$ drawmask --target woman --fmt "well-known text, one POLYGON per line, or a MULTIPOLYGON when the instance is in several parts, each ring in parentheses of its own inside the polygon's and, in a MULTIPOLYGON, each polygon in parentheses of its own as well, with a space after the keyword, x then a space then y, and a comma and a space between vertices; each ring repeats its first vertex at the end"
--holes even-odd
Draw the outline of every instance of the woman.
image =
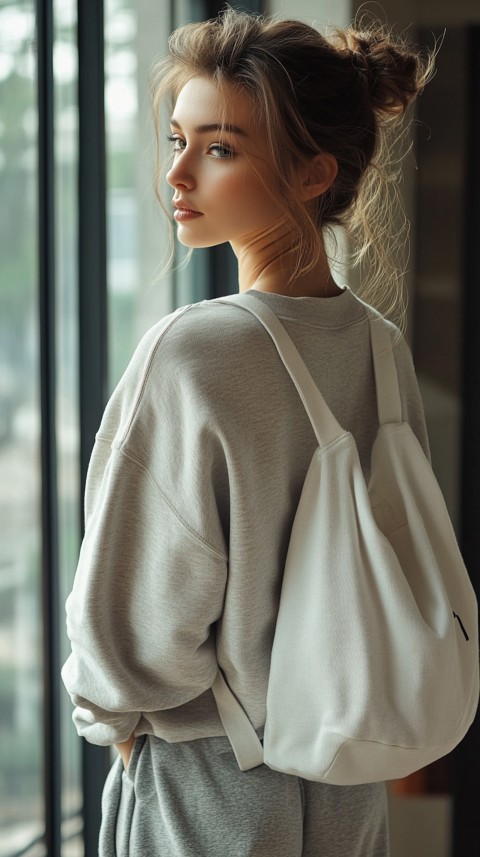
MULTIPOLYGON (((92 455, 86 491, 86 531, 67 614, 72 650, 62 675, 75 706, 74 719, 79 734, 100 745, 116 745, 119 751, 104 790, 100 854, 297 857, 383 857, 388 854, 386 791, 383 784, 337 788, 274 772, 263 765, 241 773, 220 722, 211 689, 218 665, 257 730, 264 724, 269 661, 282 575, 293 517, 316 442, 307 414, 267 332, 251 315, 221 302, 205 301, 173 312, 146 333, 107 407, 92 455)), ((391 225, 379 186, 395 186, 393 167, 388 168, 390 141, 399 137, 403 113, 427 80, 431 68, 415 52, 382 32, 337 31, 330 41, 303 23, 260 18, 228 9, 215 21, 184 26, 170 37, 170 56, 154 77, 154 115, 168 98, 173 161, 167 174, 179 241, 191 248, 230 242, 238 260, 239 293, 251 290, 280 317, 339 422, 354 435, 366 477, 378 420, 365 305, 332 278, 324 242, 327 227, 344 223, 360 253, 373 248, 377 293, 386 305, 395 301, 395 287, 383 236, 391 225)), ((409 352, 397 329, 390 325, 401 388, 403 414, 428 452, 422 408, 409 352)))

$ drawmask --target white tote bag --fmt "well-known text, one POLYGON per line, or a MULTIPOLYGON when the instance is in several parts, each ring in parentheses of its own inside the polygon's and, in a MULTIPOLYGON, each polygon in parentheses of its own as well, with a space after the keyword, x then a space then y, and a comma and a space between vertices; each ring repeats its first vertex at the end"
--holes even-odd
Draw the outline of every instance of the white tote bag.
MULTIPOLYGON (((439 487, 430 465, 409 425, 402 421, 397 375, 388 331, 383 320, 368 312, 377 392, 379 430, 373 447, 370 484, 366 486, 354 438, 337 423, 280 321, 261 300, 245 293, 236 305, 254 314, 269 332, 308 412, 318 443, 306 477, 289 544, 271 660, 263 745, 220 671, 212 688, 223 723, 242 771, 263 763, 274 769, 312 780, 348 786, 403 777, 450 752, 463 738, 475 716, 479 692, 477 603, 439 487)), ((238 295, 221 300, 236 304, 238 295)))

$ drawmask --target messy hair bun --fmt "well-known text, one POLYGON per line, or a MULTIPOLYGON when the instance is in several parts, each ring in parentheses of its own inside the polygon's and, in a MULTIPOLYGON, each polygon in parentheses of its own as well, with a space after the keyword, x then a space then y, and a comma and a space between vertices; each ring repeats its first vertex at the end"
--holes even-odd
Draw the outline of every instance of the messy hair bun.
POLYGON ((399 187, 401 176, 400 163, 406 148, 408 125, 403 116, 433 72, 433 54, 423 56, 414 48, 376 22, 366 27, 356 23, 344 30, 337 28, 325 36, 304 22, 253 15, 228 8, 214 20, 184 25, 172 34, 169 44, 170 56, 152 69, 153 111, 158 118, 160 102, 167 96, 174 100, 185 82, 194 75, 211 78, 221 90, 232 83, 242 87, 253 100, 254 114, 266 138, 277 179, 274 189, 265 187, 279 198, 298 250, 297 274, 311 270, 322 254, 324 232, 337 224, 345 227, 349 235, 352 264, 362 265, 361 295, 387 313, 401 302, 402 271, 396 259, 400 238, 407 235, 405 220, 398 222, 402 211, 399 187), (316 200, 315 209, 308 209, 295 196, 293 179, 299 166, 310 164, 314 156, 325 151, 335 156, 339 170, 331 187, 316 200))
POLYGON ((336 29, 336 42, 339 49, 348 52, 354 66, 368 88, 372 109, 380 114, 395 115, 402 114, 425 85, 425 70, 419 55, 390 33, 374 30, 359 31, 351 27, 345 30, 336 29))

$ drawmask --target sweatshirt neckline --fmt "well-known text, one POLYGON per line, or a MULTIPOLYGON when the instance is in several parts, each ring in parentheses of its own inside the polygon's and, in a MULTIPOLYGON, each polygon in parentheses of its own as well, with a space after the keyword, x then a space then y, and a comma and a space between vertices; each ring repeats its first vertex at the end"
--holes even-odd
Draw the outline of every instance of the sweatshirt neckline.
POLYGON ((338 295, 330 297, 292 296, 258 290, 252 288, 239 294, 244 295, 249 292, 270 306, 279 316, 312 325, 327 326, 344 326, 364 321, 366 317, 366 309, 362 301, 356 297, 348 286, 342 284, 340 288, 344 290, 338 295))

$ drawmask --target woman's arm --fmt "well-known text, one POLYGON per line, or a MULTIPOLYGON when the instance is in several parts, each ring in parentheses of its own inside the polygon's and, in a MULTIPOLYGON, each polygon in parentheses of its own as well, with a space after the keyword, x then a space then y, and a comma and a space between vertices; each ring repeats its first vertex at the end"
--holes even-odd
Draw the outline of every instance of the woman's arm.
POLYGON ((164 319, 144 337, 106 408, 96 440, 88 472, 85 499, 85 533, 72 591, 67 601, 67 629, 72 651, 61 674, 75 706, 73 717, 78 733, 97 745, 128 744, 143 714, 176 708, 202 695, 212 684, 216 674, 215 625, 222 613, 227 577, 227 551, 214 482, 225 469, 223 444, 211 427, 211 379, 198 364, 199 349, 195 323, 172 337, 183 310, 164 319))
POLYGON ((134 736, 131 736, 127 741, 115 744, 115 746, 121 757, 125 768, 127 770, 129 762, 134 742, 134 736))
POLYGON ((217 671, 214 627, 222 612, 227 574, 227 557, 208 544, 180 518, 146 467, 119 449, 112 449, 88 523, 72 592, 67 602, 67 626, 72 652, 63 669, 62 677, 76 707, 73 716, 77 731, 93 743, 104 745, 119 744, 127 757, 130 741, 142 713, 175 708, 201 695, 212 685, 217 671))

